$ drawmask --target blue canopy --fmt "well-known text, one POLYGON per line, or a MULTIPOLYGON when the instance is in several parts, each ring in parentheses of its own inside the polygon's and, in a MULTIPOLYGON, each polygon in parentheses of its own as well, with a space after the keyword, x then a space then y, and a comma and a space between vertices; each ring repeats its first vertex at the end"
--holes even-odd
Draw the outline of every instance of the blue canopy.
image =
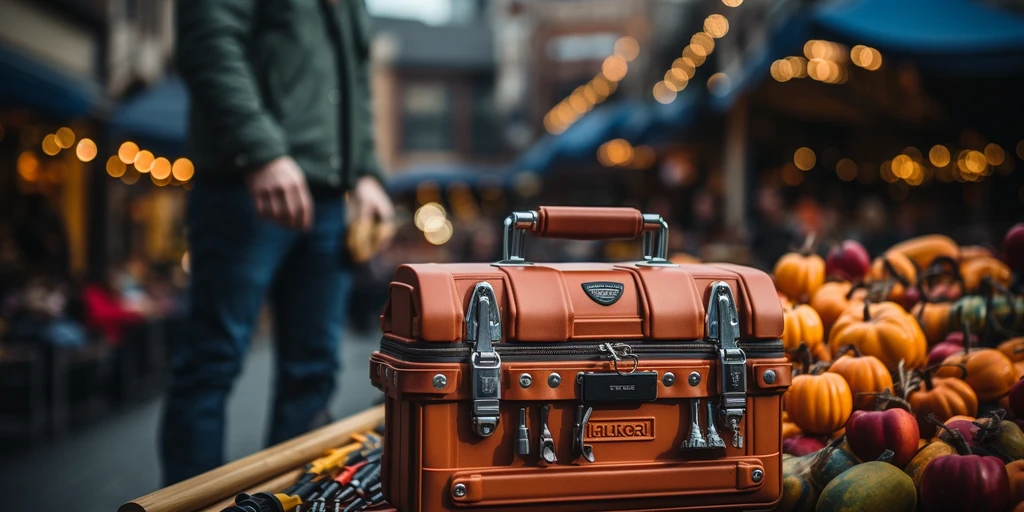
POLYGON ((0 105, 32 108, 60 118, 70 118, 89 113, 100 102, 99 85, 89 80, 70 76, 54 68, 24 55, 4 45, 0 46, 0 105))
POLYGON ((166 78, 160 83, 129 98, 117 107, 110 122, 111 130, 119 135, 141 139, 149 145, 163 146, 169 150, 180 150, 183 146, 187 132, 187 115, 189 103, 188 94, 183 82, 176 76, 166 78))
POLYGON ((387 177, 386 186, 390 194, 397 194, 414 190, 422 183, 429 182, 444 187, 456 183, 463 183, 472 189, 482 185, 488 185, 506 187, 509 182, 508 175, 498 168, 483 168, 465 165, 453 164, 433 164, 413 167, 387 177))

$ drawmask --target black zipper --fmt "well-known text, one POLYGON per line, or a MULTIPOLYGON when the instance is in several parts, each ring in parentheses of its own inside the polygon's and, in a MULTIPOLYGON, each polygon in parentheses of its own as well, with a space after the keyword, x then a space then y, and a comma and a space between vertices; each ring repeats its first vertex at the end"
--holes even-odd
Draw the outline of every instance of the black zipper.
MULTIPOLYGON (((648 359, 718 359, 718 347, 714 344, 701 341, 650 341, 636 340, 614 341, 609 340, 589 343, 531 343, 527 344, 495 343, 492 348, 505 360, 517 360, 543 358, 570 360, 605 359, 609 355, 598 347, 604 343, 623 343, 629 345, 633 353, 648 359)), ((468 360, 473 348, 464 343, 442 343, 420 342, 407 343, 381 338, 380 352, 411 362, 456 362, 468 360)), ((758 341, 741 341, 737 344, 749 357, 762 358, 777 358, 785 356, 782 340, 758 341)))

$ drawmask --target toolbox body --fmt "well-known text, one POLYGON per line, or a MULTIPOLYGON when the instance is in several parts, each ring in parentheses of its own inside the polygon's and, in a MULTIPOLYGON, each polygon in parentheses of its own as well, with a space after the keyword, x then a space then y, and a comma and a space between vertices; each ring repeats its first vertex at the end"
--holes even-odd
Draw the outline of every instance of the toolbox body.
POLYGON ((382 318, 382 348, 371 356, 370 380, 387 395, 382 481, 386 500, 403 512, 454 510, 684 510, 769 508, 780 500, 782 490, 781 397, 791 380, 791 365, 785 360, 780 339, 783 327, 781 307, 771 279, 761 271, 729 264, 675 265, 665 260, 667 228, 659 217, 624 208, 542 208, 537 212, 515 213, 506 220, 505 260, 495 264, 415 264, 397 268, 382 318), (529 264, 521 254, 526 231, 538 236, 588 239, 645 237, 646 257, 638 263, 529 264))

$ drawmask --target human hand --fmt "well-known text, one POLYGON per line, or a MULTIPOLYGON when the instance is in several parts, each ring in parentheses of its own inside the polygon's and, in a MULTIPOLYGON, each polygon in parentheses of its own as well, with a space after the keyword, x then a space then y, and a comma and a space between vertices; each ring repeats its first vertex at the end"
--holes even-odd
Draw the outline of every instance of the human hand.
POLYGON ((313 220, 313 204, 306 179, 296 162, 291 157, 285 156, 271 161, 248 176, 247 184, 255 201, 257 213, 262 217, 277 223, 287 228, 306 230, 311 227, 313 220))
MULTIPOLYGON (((371 177, 362 177, 356 183, 352 196, 354 202, 356 219, 352 219, 354 223, 360 222, 373 224, 377 222, 386 227, 390 225, 394 217, 394 207, 389 197, 379 181, 371 177)), ((387 247, 393 235, 393 229, 376 229, 378 238, 377 243, 379 248, 387 247)))

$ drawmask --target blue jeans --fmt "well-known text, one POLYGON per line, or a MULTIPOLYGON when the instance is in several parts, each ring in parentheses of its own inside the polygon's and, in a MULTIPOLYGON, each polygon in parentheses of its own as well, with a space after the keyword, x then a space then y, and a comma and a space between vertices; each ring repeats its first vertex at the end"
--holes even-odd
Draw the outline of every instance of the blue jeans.
POLYGON ((320 413, 324 412, 335 385, 349 280, 342 258, 344 230, 344 199, 340 192, 314 192, 315 216, 313 228, 307 232, 286 229, 258 217, 248 189, 241 183, 197 182, 189 195, 188 220, 191 267, 191 282, 188 312, 181 338, 172 352, 172 374, 166 398, 160 447, 165 485, 178 482, 224 464, 225 409, 227 398, 240 369, 263 303, 268 297, 272 311, 276 352, 276 375, 268 443, 275 444, 306 432, 320 413))

